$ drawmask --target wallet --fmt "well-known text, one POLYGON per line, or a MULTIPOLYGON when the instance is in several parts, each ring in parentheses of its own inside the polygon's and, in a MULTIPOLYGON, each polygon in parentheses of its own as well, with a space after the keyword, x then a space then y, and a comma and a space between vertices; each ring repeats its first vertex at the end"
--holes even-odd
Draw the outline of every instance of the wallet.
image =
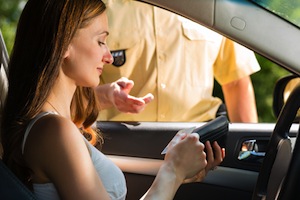
MULTIPOLYGON (((183 132, 188 134, 193 133, 198 133, 200 142, 204 143, 207 141, 214 142, 212 141, 217 141, 220 147, 225 147, 226 141, 226 136, 228 132, 228 126, 229 122, 226 116, 221 115, 216 118, 197 128, 193 127, 186 129, 179 130, 177 133, 183 132)), ((169 144, 168 144, 161 153, 161 154, 165 154, 167 151, 169 144)), ((176 139, 176 135, 175 137, 172 139, 176 139)), ((179 137, 177 140, 179 141, 179 137)))
POLYGON ((218 141, 218 142, 220 146, 224 146, 227 133, 228 133, 228 126, 229 122, 226 116, 221 115, 221 116, 218 117, 208 122, 202 126, 199 127, 194 129, 193 132, 194 133, 198 133, 200 137, 200 141, 203 143, 205 143, 207 141, 213 142, 214 141, 218 141), (221 139, 222 137, 222 141, 221 139))

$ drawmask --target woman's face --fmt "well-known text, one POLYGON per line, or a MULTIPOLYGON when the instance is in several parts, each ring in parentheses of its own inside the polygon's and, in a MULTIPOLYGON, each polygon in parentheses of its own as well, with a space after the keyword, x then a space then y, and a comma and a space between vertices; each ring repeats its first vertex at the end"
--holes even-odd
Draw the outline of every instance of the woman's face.
POLYGON ((113 62, 113 58, 108 48, 105 43, 108 35, 108 25, 107 16, 105 12, 99 16, 91 20, 87 26, 83 28, 78 30, 71 42, 65 55, 64 62, 62 66, 62 70, 66 77, 75 82, 76 86, 91 87, 96 87, 99 83, 99 77, 102 72, 104 64, 110 64, 113 62))

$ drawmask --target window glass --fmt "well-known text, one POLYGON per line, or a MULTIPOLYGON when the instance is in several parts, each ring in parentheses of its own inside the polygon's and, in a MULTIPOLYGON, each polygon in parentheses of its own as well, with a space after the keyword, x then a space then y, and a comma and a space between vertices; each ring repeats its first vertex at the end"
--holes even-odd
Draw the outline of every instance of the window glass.
POLYGON ((258 4, 268 10, 285 19, 299 27, 300 27, 300 0, 251 0, 254 2, 258 4))

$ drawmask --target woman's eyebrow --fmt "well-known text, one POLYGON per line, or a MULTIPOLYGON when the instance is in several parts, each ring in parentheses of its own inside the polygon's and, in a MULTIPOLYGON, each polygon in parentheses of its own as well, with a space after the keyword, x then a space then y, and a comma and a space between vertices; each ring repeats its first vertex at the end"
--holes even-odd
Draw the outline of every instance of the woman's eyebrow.
POLYGON ((103 32, 99 32, 98 35, 106 34, 108 37, 109 33, 108 31, 101 31, 103 32))

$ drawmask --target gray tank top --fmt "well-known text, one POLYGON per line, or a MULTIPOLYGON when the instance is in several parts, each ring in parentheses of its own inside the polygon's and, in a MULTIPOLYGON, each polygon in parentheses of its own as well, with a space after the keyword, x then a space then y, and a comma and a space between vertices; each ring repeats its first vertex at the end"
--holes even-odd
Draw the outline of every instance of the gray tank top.
MULTIPOLYGON (((122 172, 113 162, 97 149, 92 145, 83 137, 85 141, 90 152, 92 161, 100 179, 101 179, 103 184, 111 199, 116 200, 125 200, 127 191, 125 178, 122 172)), ((44 200, 58 200, 60 199, 57 191, 53 183, 46 183, 44 184, 33 184, 34 193, 37 199, 44 200)), ((38 115, 31 121, 26 130, 23 141, 22 146, 22 153, 23 153, 27 137, 32 127, 38 119, 49 114, 58 114, 51 112, 43 112, 38 115)))

